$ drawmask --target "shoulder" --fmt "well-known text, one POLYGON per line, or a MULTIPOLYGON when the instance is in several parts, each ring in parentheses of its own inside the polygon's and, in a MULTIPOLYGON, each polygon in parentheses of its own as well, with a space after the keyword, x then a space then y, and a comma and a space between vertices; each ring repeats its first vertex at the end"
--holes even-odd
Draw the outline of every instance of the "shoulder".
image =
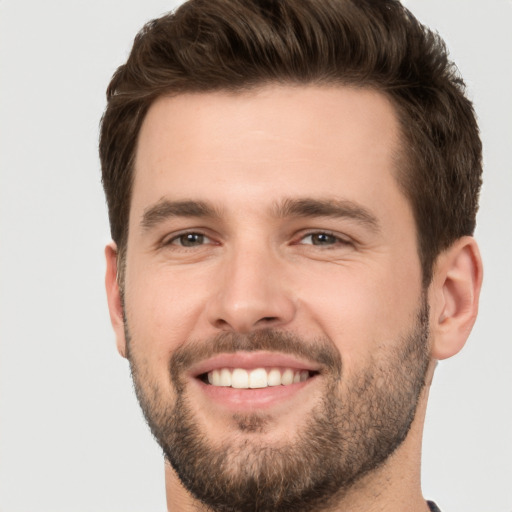
POLYGON ((441 512, 440 510, 435 503, 431 501, 427 501, 427 503, 429 507, 431 512, 441 512))

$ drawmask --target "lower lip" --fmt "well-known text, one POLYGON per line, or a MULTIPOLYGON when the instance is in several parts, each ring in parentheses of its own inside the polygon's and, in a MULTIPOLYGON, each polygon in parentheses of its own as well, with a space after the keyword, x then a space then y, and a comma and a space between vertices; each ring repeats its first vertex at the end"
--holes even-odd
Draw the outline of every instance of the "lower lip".
POLYGON ((264 388, 248 389, 239 389, 230 387, 214 386, 205 383, 198 379, 193 379, 201 390, 209 399, 217 404, 236 411, 245 410, 263 409, 272 407, 295 397, 308 387, 318 379, 318 374, 303 382, 282 386, 272 386, 264 388))

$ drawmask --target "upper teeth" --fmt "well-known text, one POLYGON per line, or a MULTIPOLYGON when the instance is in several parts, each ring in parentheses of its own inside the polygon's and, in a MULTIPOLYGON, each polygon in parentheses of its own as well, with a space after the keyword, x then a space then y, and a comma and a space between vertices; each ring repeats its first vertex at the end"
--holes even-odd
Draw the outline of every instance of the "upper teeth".
POLYGON ((276 368, 269 369, 260 368, 249 370, 238 368, 224 368, 214 370, 208 373, 208 382, 214 386, 230 387, 242 389, 253 388, 262 388, 270 386, 289 385, 307 380, 309 376, 309 371, 305 370, 280 369, 276 368))

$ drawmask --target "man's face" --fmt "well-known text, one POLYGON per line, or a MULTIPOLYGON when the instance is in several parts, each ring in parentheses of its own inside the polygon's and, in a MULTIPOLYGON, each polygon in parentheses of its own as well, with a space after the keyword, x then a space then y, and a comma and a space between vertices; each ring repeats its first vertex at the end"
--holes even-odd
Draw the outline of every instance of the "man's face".
POLYGON ((288 510, 299 502, 303 510, 320 505, 319 495, 332 496, 386 460, 407 434, 424 380, 428 359, 428 309, 421 285, 421 275, 412 210, 394 178, 399 150, 397 121, 391 103, 377 92, 339 87, 268 87, 235 95, 224 93, 192 94, 160 99, 153 104, 141 129, 136 158, 124 284, 125 328, 129 357, 139 399, 153 431, 183 483, 198 498, 223 511, 215 500, 221 493, 234 509, 253 510, 255 494, 262 497, 258 510, 288 510))

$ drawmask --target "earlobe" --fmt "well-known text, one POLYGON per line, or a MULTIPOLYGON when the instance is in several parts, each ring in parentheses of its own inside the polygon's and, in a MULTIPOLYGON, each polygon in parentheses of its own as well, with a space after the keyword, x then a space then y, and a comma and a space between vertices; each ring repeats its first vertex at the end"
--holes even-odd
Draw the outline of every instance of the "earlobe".
POLYGON ((472 237, 467 236, 459 239, 448 249, 439 256, 436 264, 432 286, 433 301, 431 301, 432 313, 431 321, 432 337, 432 345, 431 354, 434 359, 443 359, 453 356, 462 349, 470 333, 476 319, 483 273, 482 263, 477 243, 472 237))
POLYGON ((105 250, 106 262, 106 272, 105 281, 108 304, 111 321, 116 337, 117 348, 121 356, 126 357, 126 342, 124 326, 124 319, 122 302, 121 297, 121 293, 118 280, 118 254, 116 244, 113 242, 106 246, 105 250))

